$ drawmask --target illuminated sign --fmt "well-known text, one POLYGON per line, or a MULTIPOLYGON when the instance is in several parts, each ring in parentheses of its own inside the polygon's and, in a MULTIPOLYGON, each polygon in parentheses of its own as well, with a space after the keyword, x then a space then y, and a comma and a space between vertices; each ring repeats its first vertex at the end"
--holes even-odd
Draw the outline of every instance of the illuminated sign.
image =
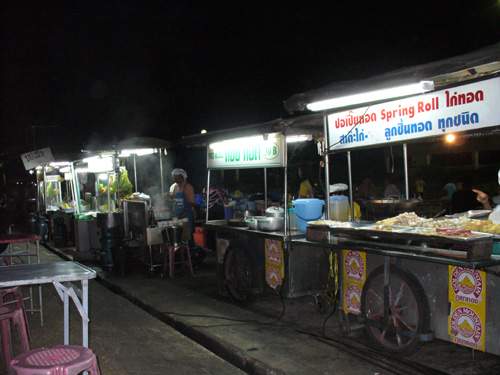
POLYGON ((285 147, 285 137, 279 133, 272 133, 265 137, 261 135, 234 139, 213 143, 208 146, 207 153, 207 167, 211 169, 238 168, 248 168, 281 167, 285 165, 285 157, 284 153, 285 147))
POLYGON ((339 150, 405 141, 442 135, 448 132, 462 132, 500 125, 500 112, 498 105, 500 101, 500 77, 477 82, 400 100, 390 101, 385 103, 357 108, 352 110, 328 115, 329 144, 330 150, 339 150))

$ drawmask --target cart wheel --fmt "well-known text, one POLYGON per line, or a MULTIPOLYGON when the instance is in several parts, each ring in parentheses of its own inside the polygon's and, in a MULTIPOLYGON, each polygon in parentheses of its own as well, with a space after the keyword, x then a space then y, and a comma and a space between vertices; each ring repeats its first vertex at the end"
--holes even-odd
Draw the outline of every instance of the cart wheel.
POLYGON ((224 280, 227 291, 234 300, 238 302, 250 302, 252 295, 252 281, 253 269, 251 260, 245 252, 239 249, 233 248, 229 248, 226 252, 224 260, 224 280))
POLYGON ((394 266, 390 266, 390 282, 388 290, 389 298, 388 316, 384 319, 384 266, 375 269, 369 276, 363 289, 361 305, 362 313, 366 320, 366 332, 373 343, 387 351, 400 354, 411 354, 420 347, 420 334, 427 331, 429 322, 429 310, 424 291, 414 276, 394 266))

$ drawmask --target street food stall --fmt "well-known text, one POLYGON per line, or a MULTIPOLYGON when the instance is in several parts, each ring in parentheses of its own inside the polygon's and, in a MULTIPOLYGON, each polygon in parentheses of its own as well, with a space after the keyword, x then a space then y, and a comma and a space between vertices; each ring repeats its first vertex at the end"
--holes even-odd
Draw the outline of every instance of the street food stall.
MULTIPOLYGON (((340 305, 344 323, 361 322, 371 340, 378 346, 395 353, 411 353, 423 342, 436 338, 500 356, 499 289, 499 272, 500 258, 493 250, 500 233, 500 224, 486 218, 490 210, 473 210, 449 216, 423 217, 413 212, 393 213, 392 217, 370 222, 342 222, 323 220, 309 222, 304 244, 329 247, 338 256, 340 305)), ((380 147, 401 147, 403 152, 404 195, 407 200, 410 196, 408 157, 414 145, 432 142, 443 145, 443 136, 448 142, 459 138, 465 142, 477 139, 496 139, 492 147, 497 154, 500 135, 500 111, 498 105, 500 98, 500 44, 448 60, 405 69, 364 80, 330 85, 327 89, 295 95, 284 103, 290 112, 300 112, 306 109, 323 114, 326 134, 325 161, 325 182, 328 187, 331 175, 328 166, 332 159, 346 155, 349 181, 352 187, 351 152, 380 147)), ((497 165, 491 179, 496 182, 497 165)), ((351 189, 350 202, 354 198, 351 189)))
MULTIPOLYGON (((165 158, 171 145, 167 142, 157 138, 132 138, 112 145, 91 145, 83 151, 88 154, 86 158, 72 163, 72 167, 75 195, 79 197, 75 206, 77 218, 75 223, 77 251, 81 254, 98 254, 106 267, 111 268, 113 264, 113 253, 124 244, 126 248, 135 248, 151 270, 155 265, 153 261, 153 247, 159 244, 149 241, 148 230, 154 221, 154 215, 159 220, 169 213, 164 202, 164 173, 171 168, 172 158, 165 158)), ((120 266, 123 270, 125 258, 120 255, 120 266)))
MULTIPOLYGON (((226 203, 225 217, 215 220, 211 218, 210 204, 207 204, 205 229, 215 234, 218 289, 220 293, 241 302, 247 301, 272 289, 285 298, 290 298, 308 295, 316 296, 324 289, 328 278, 328 252, 320 247, 294 242, 295 238, 305 238, 305 233, 297 228, 290 216, 292 201, 288 185, 288 150, 302 142, 313 142, 321 133, 322 116, 312 115, 271 121, 266 123, 209 133, 185 138, 185 142, 198 143, 207 146, 207 167, 206 202, 210 203, 213 193, 211 189, 214 180, 222 175, 234 170, 236 178, 243 178, 244 173, 252 174, 252 183, 257 182, 257 201, 238 197, 226 203), (267 191, 271 174, 277 188, 276 194, 267 191), (259 210, 259 199, 263 204, 259 210)), ((310 199, 312 205, 319 202, 315 207, 318 219, 323 215, 323 201, 319 199, 310 199)), ((239 184, 238 191, 248 189, 250 184, 239 184)))

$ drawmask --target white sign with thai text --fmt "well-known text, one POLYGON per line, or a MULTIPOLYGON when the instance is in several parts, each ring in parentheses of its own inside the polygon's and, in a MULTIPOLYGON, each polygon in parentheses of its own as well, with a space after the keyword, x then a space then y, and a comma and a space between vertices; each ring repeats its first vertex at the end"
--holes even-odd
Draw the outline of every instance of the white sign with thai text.
POLYGON ((349 149, 387 143, 399 142, 440 135, 450 132, 461 132, 500 125, 500 77, 495 78, 438 91, 405 99, 393 101, 332 114, 328 116, 329 142, 329 150, 349 149))
POLYGON ((273 133, 266 136, 260 135, 256 136, 233 139, 220 142, 212 143, 207 147, 207 167, 210 169, 224 169, 253 168, 276 167, 281 167, 285 165, 285 137, 279 133, 273 133))
POLYGON ((54 158, 50 148, 41 149, 22 154, 21 156, 25 169, 29 170, 48 163, 54 161, 54 158))

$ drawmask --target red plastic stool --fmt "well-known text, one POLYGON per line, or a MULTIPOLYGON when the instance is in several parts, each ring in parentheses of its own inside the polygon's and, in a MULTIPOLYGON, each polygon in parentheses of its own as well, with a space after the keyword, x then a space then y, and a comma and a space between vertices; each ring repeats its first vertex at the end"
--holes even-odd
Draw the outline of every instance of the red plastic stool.
POLYGON ((13 359, 10 363, 10 374, 25 375, 77 375, 86 370, 90 375, 99 375, 100 373, 95 354, 89 349, 81 346, 65 345, 61 345, 48 348, 39 348, 20 355, 13 359))
POLYGON ((5 289, 0 289, 0 321, 2 348, 2 351, 6 365, 11 362, 12 356, 11 327, 11 322, 17 329, 22 353, 30 350, 28 322, 25 311, 23 307, 23 297, 19 289, 20 288, 7 288, 5 289))

